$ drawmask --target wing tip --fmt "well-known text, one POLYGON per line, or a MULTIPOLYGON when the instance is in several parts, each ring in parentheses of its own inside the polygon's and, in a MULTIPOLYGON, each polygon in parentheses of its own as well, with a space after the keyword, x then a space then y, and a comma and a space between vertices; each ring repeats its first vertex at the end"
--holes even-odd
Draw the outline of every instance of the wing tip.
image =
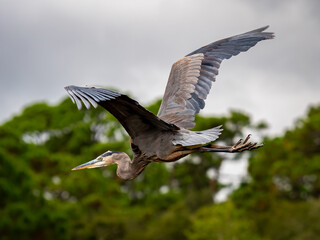
POLYGON ((264 31, 270 27, 271 26, 267 25, 263 27, 260 27, 260 28, 247 32, 248 33, 257 33, 262 36, 263 36, 265 40, 270 39, 276 38, 275 37, 274 32, 266 32, 264 31))
POLYGON ((127 96, 114 91, 102 88, 97 88, 89 86, 85 87, 81 87, 72 85, 69 85, 64 87, 72 101, 76 104, 79 110, 81 110, 82 106, 83 103, 88 110, 91 106, 91 104, 94 108, 98 108, 97 107, 100 101, 101 102, 111 100, 121 96, 127 96))
POLYGON ((91 105, 90 106, 90 102, 96 109, 97 105, 97 104, 92 102, 89 96, 83 95, 81 92, 81 88, 83 87, 80 87, 72 85, 69 85, 64 87, 73 103, 75 103, 77 106, 78 110, 81 110, 82 108, 82 104, 84 104, 87 109, 89 109, 91 105))

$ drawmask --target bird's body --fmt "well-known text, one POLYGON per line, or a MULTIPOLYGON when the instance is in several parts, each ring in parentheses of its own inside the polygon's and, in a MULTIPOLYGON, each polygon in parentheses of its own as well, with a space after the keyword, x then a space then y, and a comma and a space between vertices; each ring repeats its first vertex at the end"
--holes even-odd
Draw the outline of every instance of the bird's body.
POLYGON ((100 105, 116 117, 131 137, 131 146, 133 153, 132 161, 126 153, 113 152, 109 151, 89 162, 78 166, 73 170, 106 166, 112 164, 118 164, 117 175, 123 179, 132 179, 139 175, 150 162, 170 162, 175 161, 193 152, 238 152, 255 149, 262 146, 249 142, 249 135, 244 142, 239 141, 233 146, 221 146, 210 144, 220 136, 221 126, 202 131, 194 131, 188 130, 195 126, 194 117, 205 105, 205 100, 216 77, 222 60, 246 51, 260 41, 273 38, 273 33, 263 32, 267 27, 259 29, 215 42, 207 45, 187 55, 173 64, 163 99, 157 116, 145 109, 134 100, 123 94, 102 88, 69 86, 65 88, 80 110, 83 103, 87 107, 100 105))

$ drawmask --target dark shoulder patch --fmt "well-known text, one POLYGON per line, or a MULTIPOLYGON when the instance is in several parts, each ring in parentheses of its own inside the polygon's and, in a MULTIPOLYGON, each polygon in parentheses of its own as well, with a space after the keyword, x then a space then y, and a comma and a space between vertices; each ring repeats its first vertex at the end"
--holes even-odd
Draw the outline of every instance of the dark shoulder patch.
POLYGON ((137 145, 136 145, 132 143, 131 142, 131 147, 132 151, 136 154, 140 154, 141 152, 137 145))

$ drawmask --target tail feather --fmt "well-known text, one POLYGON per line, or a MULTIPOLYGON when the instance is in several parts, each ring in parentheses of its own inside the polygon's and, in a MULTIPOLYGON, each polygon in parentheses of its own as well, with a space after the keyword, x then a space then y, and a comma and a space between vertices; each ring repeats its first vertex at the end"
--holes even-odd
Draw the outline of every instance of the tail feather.
POLYGON ((221 133, 222 129, 222 125, 220 125, 220 126, 202 131, 187 131, 181 132, 177 135, 173 141, 172 141, 174 145, 189 146, 197 146, 207 144, 214 141, 218 138, 221 133))

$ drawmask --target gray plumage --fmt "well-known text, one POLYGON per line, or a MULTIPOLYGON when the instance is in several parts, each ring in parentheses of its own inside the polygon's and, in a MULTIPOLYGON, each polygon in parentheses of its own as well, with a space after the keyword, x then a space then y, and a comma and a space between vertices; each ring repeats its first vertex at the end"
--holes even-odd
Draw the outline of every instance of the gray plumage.
POLYGON ((195 126, 194 119, 195 114, 205 107, 204 101, 209 93, 213 82, 215 82, 221 62, 224 60, 243 52, 256 45, 259 41, 273 38, 273 33, 263 32, 267 27, 263 27, 249 32, 211 43, 187 55, 173 64, 161 106, 158 115, 159 117, 180 127, 190 129, 195 126))
POLYGON ((188 130, 195 126, 195 114, 205 107, 205 100, 210 91, 212 84, 216 79, 222 61, 247 50, 255 45, 260 41, 273 38, 273 33, 263 31, 268 27, 264 27, 246 33, 216 41, 190 53, 173 64, 160 108, 157 116, 142 107, 139 103, 125 95, 117 92, 101 88, 69 86, 65 88, 73 102, 81 109, 83 103, 88 110, 92 104, 95 108, 99 105, 103 107, 116 117, 131 137, 131 146, 135 157, 131 161, 126 153, 110 152, 76 168, 76 170, 85 168, 100 167, 114 163, 118 165, 118 175, 124 179, 131 179, 135 177, 152 161, 160 161, 164 162, 175 161, 193 152, 238 152, 255 149, 263 146, 248 142, 249 135, 243 143, 240 141, 233 146, 221 146, 210 144, 218 138, 222 131, 221 126, 202 131, 194 131, 188 130))

